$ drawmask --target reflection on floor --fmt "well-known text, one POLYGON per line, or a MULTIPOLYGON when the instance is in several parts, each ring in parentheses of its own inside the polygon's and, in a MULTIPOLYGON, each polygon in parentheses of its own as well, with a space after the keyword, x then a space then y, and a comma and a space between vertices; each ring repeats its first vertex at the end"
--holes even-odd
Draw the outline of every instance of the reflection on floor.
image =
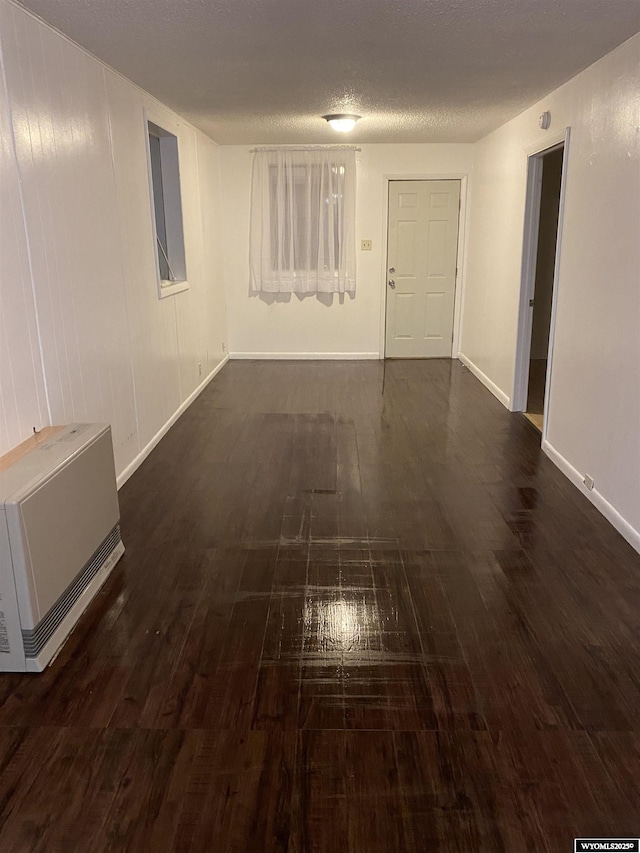
POLYGON ((638 640, 640 558, 541 451, 536 436, 522 418, 508 412, 458 361, 384 362, 230 362, 185 413, 120 492, 125 555, 53 665, 41 676, 0 676, 0 851, 131 853, 306 853, 504 853, 569 851, 575 836, 634 836, 640 826, 640 650, 638 640))

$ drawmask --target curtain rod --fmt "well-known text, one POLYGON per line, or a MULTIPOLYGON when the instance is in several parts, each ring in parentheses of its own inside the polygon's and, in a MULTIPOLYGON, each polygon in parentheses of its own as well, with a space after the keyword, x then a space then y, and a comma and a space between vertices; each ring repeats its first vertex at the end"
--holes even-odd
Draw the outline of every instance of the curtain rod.
POLYGON ((320 151, 327 150, 353 150, 357 152, 361 152, 362 148, 351 145, 327 145, 305 146, 285 146, 272 146, 256 147, 249 150, 249 153, 265 152, 272 151, 312 151, 316 150, 320 151))

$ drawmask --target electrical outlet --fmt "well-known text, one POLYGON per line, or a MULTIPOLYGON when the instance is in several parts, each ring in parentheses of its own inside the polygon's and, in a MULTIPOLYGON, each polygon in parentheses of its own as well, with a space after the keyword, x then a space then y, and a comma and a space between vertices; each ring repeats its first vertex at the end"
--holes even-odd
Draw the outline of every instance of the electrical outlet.
POLYGON ((225 353, 226 351, 226 343, 223 342, 222 345, 222 352, 225 353))
POLYGON ((361 240, 361 251, 371 251, 372 249, 372 240, 361 240))
POLYGON ((199 376, 202 376, 202 362, 198 363, 198 370, 199 376))
POLYGON ((586 489, 590 491, 593 490, 594 486, 594 480, 590 475, 586 474, 583 480, 583 484, 585 485, 586 489))

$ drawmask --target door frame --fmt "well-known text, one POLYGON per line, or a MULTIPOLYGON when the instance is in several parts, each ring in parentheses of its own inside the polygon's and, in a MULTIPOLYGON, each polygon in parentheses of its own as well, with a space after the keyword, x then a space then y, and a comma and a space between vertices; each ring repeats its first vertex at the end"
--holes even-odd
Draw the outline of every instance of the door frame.
POLYGON ((516 412, 526 412, 533 318, 533 308, 529 303, 534 296, 541 198, 543 157, 554 150, 564 146, 559 205, 549 338, 543 412, 542 442, 546 439, 549 413, 549 406, 558 294, 559 272, 560 268, 570 140, 570 126, 545 139, 544 146, 539 143, 526 150, 526 186, 524 228, 514 383, 510 410, 516 412))
POLYGON ((383 176, 384 204, 382 242, 384 249, 382 253, 381 297, 380 301, 379 358, 385 360, 387 302, 388 292, 387 281, 388 259, 389 188, 390 181, 427 181, 460 180, 460 201, 457 248, 457 272, 455 282, 452 350, 451 357, 458 358, 459 348, 466 265, 466 234, 468 199, 468 172, 456 172, 454 173, 429 173, 387 174, 383 176))

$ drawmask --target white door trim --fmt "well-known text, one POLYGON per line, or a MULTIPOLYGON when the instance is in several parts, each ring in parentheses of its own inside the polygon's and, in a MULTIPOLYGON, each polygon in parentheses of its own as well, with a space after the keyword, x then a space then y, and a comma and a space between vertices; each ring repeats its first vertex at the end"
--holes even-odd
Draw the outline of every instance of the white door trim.
POLYGON ((455 284, 455 290, 452 357, 458 358, 461 329, 461 320, 465 281, 466 259, 466 232, 468 201, 468 173, 456 172, 457 173, 399 174, 387 174, 383 176, 383 187, 384 207, 381 239, 384 250, 382 254, 382 264, 380 308, 379 345, 379 359, 385 359, 385 331, 387 303, 388 237, 389 202, 389 182, 418 180, 422 181, 437 180, 457 180, 461 181, 457 252, 457 272, 455 284))
POLYGON ((546 439, 548 419, 559 276, 560 268, 570 136, 570 126, 547 138, 543 147, 539 143, 526 150, 526 188, 524 230, 520 298, 514 384, 511 400, 511 411, 526 411, 533 311, 529 304, 534 292, 541 195, 542 156, 564 145, 555 260, 544 405, 542 436, 542 442, 546 439))

